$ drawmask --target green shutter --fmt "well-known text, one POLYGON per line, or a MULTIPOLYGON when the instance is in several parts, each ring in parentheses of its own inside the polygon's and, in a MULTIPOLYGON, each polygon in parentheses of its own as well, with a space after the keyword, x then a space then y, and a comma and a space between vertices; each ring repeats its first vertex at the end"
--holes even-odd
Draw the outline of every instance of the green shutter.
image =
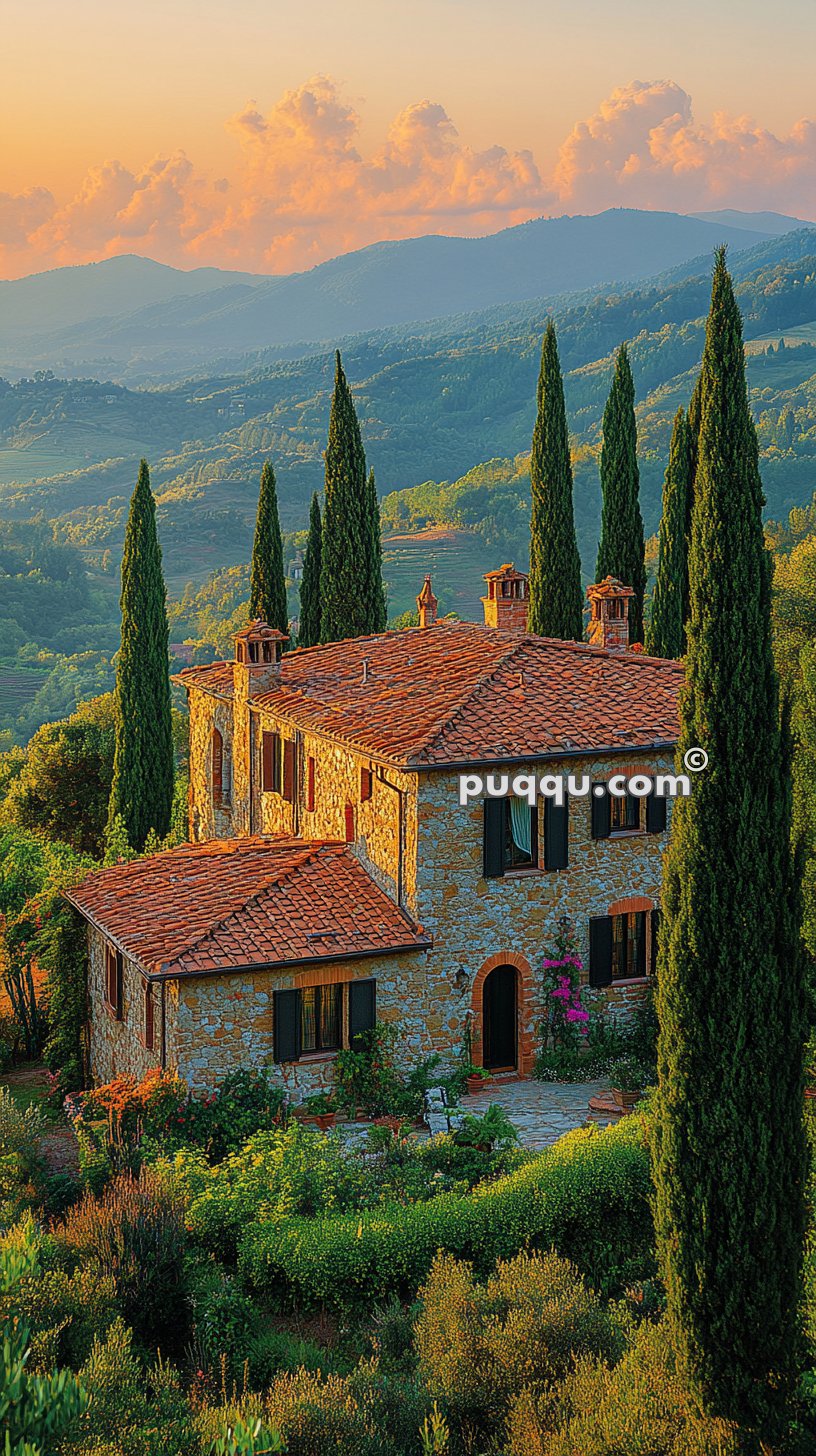
POLYGON ((608 986, 612 980, 612 916, 601 916, 590 918, 590 941, 589 982, 591 986, 598 987, 608 986))
POLYGON ((569 805, 568 800, 559 805, 549 799, 545 799, 544 810, 544 869, 558 871, 568 867, 569 823, 569 805))
POLYGON ((667 823, 667 812, 666 797, 657 797, 653 791, 646 799, 646 833, 660 833, 666 830, 667 823))
POLYGON ((298 990, 283 990, 274 992, 273 1012, 274 1018, 274 1061, 279 1062, 289 1062, 298 1061, 300 1054, 300 996, 298 990))
POLYGON ((591 787, 592 796, 591 801, 591 835, 593 839, 604 839, 609 837, 611 824, 610 800, 605 785, 597 785, 593 783, 591 787), (596 796, 596 787, 604 787, 604 792, 602 796, 596 796))
POLYGON ((376 981, 372 979, 349 983, 349 1045, 353 1048, 357 1037, 362 1033, 374 1028, 376 1021, 376 981))
POLYGON ((485 878, 501 877, 504 872, 504 862, 505 798, 487 798, 483 802, 484 820, 483 874, 485 878))

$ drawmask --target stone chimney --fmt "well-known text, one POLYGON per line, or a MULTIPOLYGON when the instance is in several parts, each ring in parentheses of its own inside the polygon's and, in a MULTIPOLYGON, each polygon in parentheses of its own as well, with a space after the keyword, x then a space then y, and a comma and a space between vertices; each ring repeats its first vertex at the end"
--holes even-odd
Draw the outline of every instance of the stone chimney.
POLYGON ((493 628, 523 632, 527 632, 528 600, 528 576, 515 568, 513 564, 504 564, 498 570, 486 573, 484 578, 487 583, 487 595, 481 598, 483 604, 485 625, 493 628))
POLYGON ((589 644, 613 650, 626 651, 629 647, 629 624, 628 609, 629 599, 634 596, 634 590, 610 575, 601 582, 587 587, 587 594, 590 604, 590 618, 588 630, 589 644))
POLYGON ((417 608, 419 615, 419 625, 424 628, 435 624, 437 617, 438 600, 432 590, 430 574, 427 574, 421 591, 416 600, 417 608))
POLYGON ((234 636, 235 649, 233 667, 233 677, 236 697, 250 698, 270 689, 279 677, 281 655, 283 646, 290 638, 258 618, 234 636))

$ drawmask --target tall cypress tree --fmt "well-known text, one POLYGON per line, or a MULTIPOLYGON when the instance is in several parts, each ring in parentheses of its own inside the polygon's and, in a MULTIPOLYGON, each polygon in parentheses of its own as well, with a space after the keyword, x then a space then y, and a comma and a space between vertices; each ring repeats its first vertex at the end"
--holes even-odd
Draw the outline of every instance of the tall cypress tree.
POLYGON ((532 441, 531 478, 530 608, 528 622, 530 631, 555 638, 581 640, 583 633, 583 603, 580 560, 576 539, 573 508, 573 481, 564 393, 555 328, 551 319, 545 331, 537 393, 537 414, 532 441))
POLYGON ((380 509, 373 467, 369 472, 367 484, 367 493, 369 528, 368 567, 369 619, 368 631, 374 633, 384 631, 387 623, 386 599, 382 573, 382 539, 380 509))
POLYGON ((262 467, 251 567, 250 602, 250 619, 261 619, 285 634, 288 630, 287 596, 283 560, 283 553, 275 475, 271 462, 267 460, 262 467))
MULTIPOLYGON (((689 433, 690 485, 687 502, 686 533, 689 544, 691 539, 691 527, 694 497, 694 487, 698 464, 702 398, 702 375, 699 375, 691 395, 687 415, 689 433)), ((688 621, 690 607, 688 575, 686 581, 686 593, 684 601, 684 623, 688 621)))
POLYGON ((659 534, 658 566, 649 628, 647 634, 647 649, 652 655, 665 658, 680 658, 685 652, 684 605, 688 597, 688 550, 687 527, 688 504, 691 491, 691 459, 688 422, 683 408, 676 412, 671 442, 669 461, 664 480, 662 512, 659 534))
POLYGON ((710 1412, 762 1428, 785 1398, 794 1371, 804 1229, 803 1043, 805 1032, 805 981, 800 939, 798 875, 790 853, 790 738, 786 712, 780 725, 778 682, 771 647, 771 569, 763 538, 757 444, 746 391, 741 321, 722 249, 716 260, 702 374, 700 447, 692 525, 686 690, 681 698, 680 760, 691 746, 706 749, 710 762, 695 780, 690 798, 676 800, 664 871, 663 912, 657 980, 659 1087, 655 1150, 656 1223, 669 1312, 685 1368, 710 1412))
POLYGON ((370 589, 371 518, 365 456, 357 416, 338 350, 325 462, 325 499, 323 517, 321 583, 321 639, 324 643, 362 635, 370 631, 371 596, 370 589))
POLYGON ((310 509, 309 531, 303 565, 303 573, 300 588, 300 610, 298 636, 298 647, 309 647, 317 645, 321 639, 321 597, 322 527, 319 500, 316 491, 312 497, 310 509))
POLYGON ((602 496, 602 524, 596 571, 598 582, 610 574, 634 589, 634 595, 629 602, 629 637, 631 642, 643 642, 643 609, 646 577, 644 532, 639 500, 639 472, 637 460, 637 434, 634 407, 634 388, 627 348, 623 344, 618 352, 612 385, 603 416, 603 440, 600 461, 602 496))
POLYGON ((174 764, 169 673, 168 626, 161 551, 157 536, 155 508, 147 462, 142 460, 129 511, 122 564, 121 617, 121 647, 118 655, 114 701, 115 725, 115 759, 109 810, 109 825, 120 819, 132 847, 141 852, 151 829, 161 840, 169 831, 173 794, 174 764))

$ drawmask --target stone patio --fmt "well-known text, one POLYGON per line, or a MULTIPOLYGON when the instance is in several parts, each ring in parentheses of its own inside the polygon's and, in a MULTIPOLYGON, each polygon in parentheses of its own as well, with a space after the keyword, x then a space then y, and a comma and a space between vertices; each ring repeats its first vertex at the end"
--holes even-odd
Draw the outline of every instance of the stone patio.
POLYGON ((480 1116, 491 1103, 500 1105, 519 1132, 520 1145, 536 1152, 549 1146, 565 1134, 591 1121, 604 1127, 619 1120, 616 1115, 590 1112, 589 1099, 609 1092, 609 1083, 601 1081, 573 1084, 545 1083, 530 1079, 503 1082, 498 1079, 464 1098, 462 1104, 465 1111, 480 1116))

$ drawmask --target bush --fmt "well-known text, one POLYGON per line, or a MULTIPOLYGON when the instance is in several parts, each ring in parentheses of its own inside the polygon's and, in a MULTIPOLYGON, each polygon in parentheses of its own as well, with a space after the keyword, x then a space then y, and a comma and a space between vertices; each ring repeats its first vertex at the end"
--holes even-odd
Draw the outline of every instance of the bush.
POLYGON ((304 1305, 324 1302, 338 1307, 381 1299, 395 1290, 411 1297, 428 1274, 439 1248, 470 1261, 485 1274, 499 1258, 511 1257, 526 1247, 555 1248, 578 1264, 599 1286, 618 1287, 650 1271, 653 1234, 651 1221, 649 1159, 639 1118, 630 1117, 617 1127, 602 1132, 595 1128, 577 1130, 514 1172, 463 1196, 448 1193, 422 1205, 388 1205, 376 1210, 307 1219, 299 1217, 258 1220, 247 1227, 239 1244, 239 1269, 256 1291, 288 1290, 304 1305))
POLYGON ((10 1228, 25 1211, 38 1202, 42 1168, 38 1150, 39 1140, 46 1127, 42 1112, 31 1103, 23 1110, 6 1087, 0 1087, 0 1230, 10 1228))
POLYGON ((635 1335, 631 1346, 613 1369, 601 1361, 585 1356, 551 1400, 528 1389, 512 1405, 507 1425, 506 1456, 603 1456, 693 1456, 736 1456, 745 1449, 734 1428, 726 1423, 703 1416, 677 1372, 665 1325, 642 1325, 635 1335))
POLYGON ((278 1376, 270 1388, 265 1401, 265 1413, 268 1423, 279 1431, 287 1456, 325 1456, 329 1451, 341 1456, 399 1456, 419 1449, 419 1429, 427 1412, 426 1400, 412 1384, 393 1383, 380 1374, 376 1364, 362 1363, 350 1376, 322 1375, 303 1370, 278 1376))
POLYGON ((146 1342, 174 1346, 185 1333, 186 1311, 185 1233, 182 1201, 172 1187, 145 1170, 138 1180, 124 1174, 115 1178, 99 1199, 87 1192, 79 1204, 70 1210, 55 1234, 71 1255, 83 1261, 91 1261, 101 1274, 113 1279, 118 1305, 135 1332, 146 1342))
POLYGON ((432 1084, 440 1059, 437 1055, 423 1059, 408 1072, 404 1072, 405 1054, 398 1028, 392 1024, 379 1022, 373 1028, 358 1035, 354 1049, 340 1050, 335 1061, 335 1096, 338 1104, 353 1111, 361 1107, 368 1116, 393 1115, 416 1118, 422 1113, 425 1093, 432 1084))
POLYGON ((422 1308, 416 1324, 416 1344, 420 1371, 431 1394, 442 1399, 466 1440, 480 1449, 478 1436, 500 1435, 510 1402, 525 1389, 543 1392, 569 1372, 577 1355, 586 1354, 613 1358, 621 1352, 623 1337, 606 1310, 568 1261, 552 1253, 543 1256, 523 1254, 508 1262, 501 1262, 484 1285, 475 1284, 470 1266, 440 1253, 421 1292, 422 1308))
POLYGON ((31 1348, 29 1360, 30 1368, 42 1373, 57 1366, 69 1366, 76 1370, 88 1354, 94 1337, 106 1331, 116 1316, 113 1279, 99 1276, 98 1270, 88 1267, 70 1273, 61 1268, 48 1267, 54 1251, 49 1240, 28 1217, 0 1238, 0 1261, 25 1255, 24 1267, 16 1281, 12 1297, 0 1294, 0 1317, 8 1318, 13 1308, 29 1331, 31 1348))
POLYGON ((145 1369, 133 1348, 132 1333, 119 1317, 104 1337, 95 1340, 89 1356, 79 1373, 80 1382, 91 1398, 80 1438, 59 1448, 62 1456, 200 1456, 200 1444, 189 1407, 174 1368, 160 1362, 145 1369))

